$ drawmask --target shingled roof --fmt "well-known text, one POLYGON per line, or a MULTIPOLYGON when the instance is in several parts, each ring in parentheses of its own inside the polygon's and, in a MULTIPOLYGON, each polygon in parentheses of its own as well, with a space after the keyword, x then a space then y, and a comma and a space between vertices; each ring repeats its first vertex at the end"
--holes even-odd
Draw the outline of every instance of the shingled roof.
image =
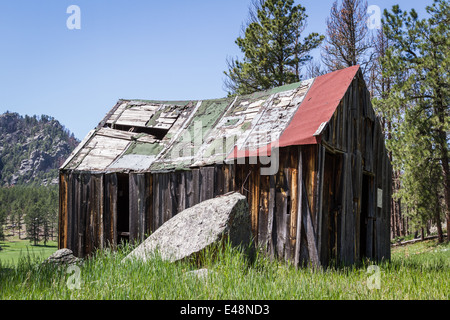
POLYGON ((358 65, 300 82, 249 95, 200 101, 162 101, 140 100, 120 100, 98 125, 96 129, 92 130, 73 152, 62 166, 61 170, 71 170, 96 172, 135 171, 163 171, 208 165, 245 157, 260 155, 270 155, 272 147, 281 147, 320 143, 322 133, 359 69, 358 65))

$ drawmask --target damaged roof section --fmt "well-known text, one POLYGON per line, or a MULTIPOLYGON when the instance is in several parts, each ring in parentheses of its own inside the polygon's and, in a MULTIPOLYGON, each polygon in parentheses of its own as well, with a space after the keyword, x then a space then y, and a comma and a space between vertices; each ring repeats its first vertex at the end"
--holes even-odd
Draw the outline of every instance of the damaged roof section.
POLYGON ((189 103, 179 104, 159 104, 152 102, 121 100, 108 114, 95 130, 91 131, 62 167, 63 169, 85 171, 112 171, 147 170, 159 154, 170 142, 170 137, 174 136, 191 112, 194 105, 189 103))
MULTIPOLYGON (((259 109, 257 103, 251 103, 246 111, 250 113, 249 124, 249 130, 239 137, 232 153, 228 153, 228 158, 236 158, 261 155, 260 151, 265 149, 273 143, 277 142, 280 136, 291 120, 293 116, 302 102, 304 97, 308 91, 313 81, 311 80, 305 80, 292 89, 292 85, 286 86, 288 90, 281 91, 280 88, 269 96, 264 102, 260 104, 259 109), (258 109, 258 112, 252 115, 251 110, 258 109)), ((270 151, 266 152, 264 150, 263 155, 270 155, 270 151)))
POLYGON ((198 167, 240 158, 262 155, 269 155, 272 147, 281 146, 319 143, 322 130, 318 133, 318 126, 324 128, 331 117, 346 89, 358 70, 358 66, 331 73, 320 77, 249 95, 199 101, 188 101, 120 100, 98 125, 96 129, 90 132, 61 168, 68 170, 91 171, 166 171, 198 167), (330 92, 327 88, 334 88, 330 92))

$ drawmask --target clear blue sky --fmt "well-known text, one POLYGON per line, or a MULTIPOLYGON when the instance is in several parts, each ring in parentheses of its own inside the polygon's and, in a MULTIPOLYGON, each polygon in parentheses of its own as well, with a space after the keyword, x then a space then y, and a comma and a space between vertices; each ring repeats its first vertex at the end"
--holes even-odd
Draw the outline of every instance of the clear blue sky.
MULTIPOLYGON (((241 54, 234 42, 239 35, 242 23, 246 20, 250 0, 167 0, 163 1, 143 0, 0 0, 0 114, 8 110, 23 115, 46 114, 56 118, 80 139, 93 129, 120 98, 167 100, 208 99, 226 96, 223 85, 227 57, 241 54), (77 5, 81 10, 81 30, 69 30, 65 24, 70 15, 66 11, 70 5, 77 5)), ((309 17, 305 35, 311 32, 325 33, 325 21, 334 0, 305 0, 296 2, 304 6, 309 17)), ((433 0, 369 0, 369 4, 378 5, 382 10, 396 4, 405 10, 415 7, 421 17, 425 16, 425 6, 431 4, 433 0)))

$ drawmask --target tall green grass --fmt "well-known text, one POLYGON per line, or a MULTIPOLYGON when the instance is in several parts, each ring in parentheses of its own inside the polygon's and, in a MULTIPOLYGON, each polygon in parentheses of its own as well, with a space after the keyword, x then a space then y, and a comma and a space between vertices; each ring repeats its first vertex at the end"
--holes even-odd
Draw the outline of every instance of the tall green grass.
POLYGON ((133 248, 128 245, 123 245, 116 251, 107 250, 99 251, 79 267, 79 289, 70 288, 77 275, 65 267, 57 267, 41 263, 42 259, 24 258, 15 266, 4 264, 0 264, 0 299, 50 299, 121 300, 125 299, 138 300, 231 300, 255 300, 346 299, 433 299, 448 300, 450 296, 450 246, 428 242, 403 248, 396 248, 393 252, 391 261, 379 263, 380 289, 369 289, 372 274, 367 272, 368 268, 374 262, 366 261, 358 266, 322 269, 304 268, 298 269, 284 262, 270 259, 258 253, 251 260, 244 252, 227 245, 209 249, 199 259, 174 263, 165 262, 157 255, 147 262, 123 260, 133 248), (203 278, 193 275, 190 271, 206 267, 210 272, 203 278))

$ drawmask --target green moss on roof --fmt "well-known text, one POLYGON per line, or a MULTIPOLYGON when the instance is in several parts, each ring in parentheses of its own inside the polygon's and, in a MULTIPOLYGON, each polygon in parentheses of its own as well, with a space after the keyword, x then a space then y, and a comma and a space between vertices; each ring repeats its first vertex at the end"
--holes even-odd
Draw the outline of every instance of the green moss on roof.
POLYGON ((151 127, 156 125, 157 123, 157 118, 158 120, 160 116, 163 111, 162 109, 160 110, 158 110, 150 119, 147 123, 146 126, 151 127))
POLYGON ((233 118, 235 119, 228 119, 226 123, 225 122, 224 126, 233 126, 237 124, 239 120, 238 118, 233 118))
POLYGON ((298 88, 301 84, 303 82, 297 82, 295 83, 289 84, 282 86, 266 90, 267 91, 256 92, 252 94, 248 95, 249 98, 256 99, 266 96, 272 95, 273 94, 291 90, 298 88))
POLYGON ((223 113, 233 100, 234 99, 226 98, 225 99, 207 100, 203 101, 201 105, 197 111, 187 129, 187 131, 192 142, 202 140, 208 132, 212 129, 214 125, 219 119, 223 113), (202 131, 198 130, 201 124, 202 131), (197 136, 201 133, 201 137, 197 136))
POLYGON ((177 140, 174 144, 171 149, 173 152, 168 152, 164 157, 168 162, 161 161, 152 165, 152 170, 163 170, 177 168, 189 167, 192 163, 192 159, 197 151, 198 145, 194 148, 195 142, 199 142, 203 143, 205 137, 211 130, 219 120, 229 105, 233 102, 234 98, 224 98, 222 99, 218 99, 204 100, 198 109, 182 135, 177 140), (187 157, 188 159, 183 160, 177 159, 176 163, 171 163, 170 161, 174 156, 181 157, 187 157))
POLYGON ((178 162, 168 163, 156 162, 151 165, 151 170, 154 171, 160 171, 173 170, 178 171, 183 170, 187 170, 192 164, 190 160, 181 160, 181 158, 178 162))
POLYGON ((245 131, 251 127, 251 122, 245 122, 241 127, 242 131, 245 131))
POLYGON ((156 156, 157 155, 163 150, 164 146, 161 144, 154 142, 156 143, 148 143, 134 142, 128 149, 125 153, 125 155, 129 154, 142 155, 152 155, 156 156))

